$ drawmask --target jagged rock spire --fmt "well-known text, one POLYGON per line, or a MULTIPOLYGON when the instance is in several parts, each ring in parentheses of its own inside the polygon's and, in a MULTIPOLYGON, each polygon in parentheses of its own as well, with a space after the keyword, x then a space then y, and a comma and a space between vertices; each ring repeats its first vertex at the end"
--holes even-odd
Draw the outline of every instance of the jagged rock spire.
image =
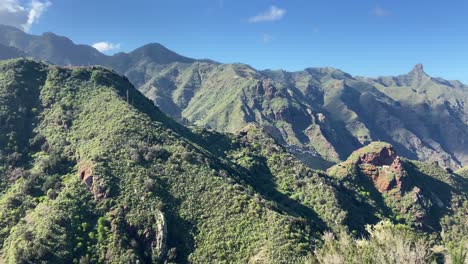
POLYGON ((419 63, 420 64, 416 64, 413 68, 411 72, 412 74, 423 75, 427 75, 424 70, 424 68, 423 64, 419 63))
POLYGON ((419 72, 424 71, 424 67, 423 64, 419 63, 420 64, 416 64, 413 69, 413 71, 417 71, 419 72))

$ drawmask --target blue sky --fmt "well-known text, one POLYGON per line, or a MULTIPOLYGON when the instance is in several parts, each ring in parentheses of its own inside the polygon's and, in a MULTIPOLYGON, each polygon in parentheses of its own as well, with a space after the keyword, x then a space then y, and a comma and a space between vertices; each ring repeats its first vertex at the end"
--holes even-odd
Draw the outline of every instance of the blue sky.
POLYGON ((464 0, 316 0, 144 0, 125 1, 85 0, 77 1, 55 0, 0 0, 0 4, 16 2, 26 10, 31 8, 31 3, 43 3, 43 8, 30 25, 29 33, 38 34, 48 31, 67 36, 77 43, 90 44, 105 42, 114 44, 107 53, 132 50, 149 42, 158 42, 183 55, 196 58, 207 58, 223 62, 243 62, 260 69, 270 68, 274 69, 299 70, 309 67, 329 66, 339 68, 354 75, 374 76, 407 73, 416 63, 423 63, 426 71, 431 75, 468 82, 468 1, 464 0))

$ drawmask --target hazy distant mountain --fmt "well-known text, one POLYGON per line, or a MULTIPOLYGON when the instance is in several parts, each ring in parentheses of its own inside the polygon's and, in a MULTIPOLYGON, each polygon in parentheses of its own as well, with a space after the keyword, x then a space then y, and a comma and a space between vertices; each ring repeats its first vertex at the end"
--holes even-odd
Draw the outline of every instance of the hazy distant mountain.
POLYGON ((0 60, 15 58, 21 57, 25 56, 25 54, 19 50, 13 47, 8 46, 1 44, 0 45, 0 60))
POLYGON ((70 39, 50 33, 45 33, 39 36, 30 35, 14 27, 8 26, 0 26, 0 44, 14 47, 35 58, 43 60, 60 65, 90 65, 99 64, 107 57, 95 49, 87 45, 78 45, 73 43, 70 39))
POLYGON ((115 70, 123 72, 130 71, 141 66, 149 67, 153 64, 165 64, 177 61, 189 63, 195 60, 178 55, 159 44, 149 44, 135 50, 130 53, 119 53, 113 56, 104 55, 94 48, 88 45, 82 45, 76 44, 66 37, 56 35, 50 32, 45 33, 39 36, 27 34, 19 29, 10 26, 0 25, 0 44, 16 48, 37 59, 44 60, 51 63, 64 66, 69 65, 78 65, 82 66, 93 65, 101 65, 112 66, 115 70))
POLYGON ((322 168, 344 159, 354 150, 376 140, 392 143, 397 151, 406 157, 426 161, 436 161, 441 165, 454 169, 468 165, 468 87, 459 82, 430 77, 424 71, 422 65, 418 65, 409 73, 401 76, 372 78, 355 77, 334 68, 311 68, 297 72, 275 71, 269 70, 259 71, 245 64, 222 64, 210 61, 191 59, 177 54, 158 44, 148 44, 129 53, 121 53, 111 56, 103 55, 90 46, 73 44, 69 39, 49 33, 38 36, 32 36, 12 27, 0 26, 0 44, 12 46, 33 57, 61 65, 84 65, 97 64, 112 68, 128 77, 131 82, 166 113, 184 123, 210 127, 220 131, 235 132, 252 122, 262 125, 280 142, 312 166, 322 168))

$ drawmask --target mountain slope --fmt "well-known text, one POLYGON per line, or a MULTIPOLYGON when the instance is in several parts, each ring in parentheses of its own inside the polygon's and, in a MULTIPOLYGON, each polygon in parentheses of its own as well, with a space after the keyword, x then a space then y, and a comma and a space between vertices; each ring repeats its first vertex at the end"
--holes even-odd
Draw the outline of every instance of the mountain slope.
MULTIPOLYGON (((452 159, 453 162, 450 167, 454 168, 453 163, 465 165, 468 161, 466 154, 466 150, 468 146, 466 139, 468 134, 468 112, 467 108, 468 102, 468 87, 458 82, 452 81, 448 81, 438 78, 432 78, 424 72, 423 66, 419 64, 407 75, 395 77, 384 77, 369 80, 375 87, 398 103, 401 109, 401 119, 406 123, 414 123, 415 127, 412 132, 421 141, 411 146, 418 149, 420 145, 424 145, 439 153, 447 153, 451 157, 442 157, 445 159, 452 159)), ((419 155, 423 160, 427 156, 434 155, 425 149, 421 148, 419 155)), ((405 139, 408 141, 412 139, 405 139)))
POLYGON ((38 262, 45 261, 56 263, 85 262, 99 263, 108 262, 195 262, 270 263, 303 262, 320 246, 320 236, 328 229, 338 234, 351 233, 357 236, 366 235, 365 226, 387 218, 403 224, 422 236, 429 234, 437 238, 433 243, 462 243, 466 210, 466 179, 429 164, 403 160, 402 174, 382 174, 389 183, 401 180, 403 188, 392 189, 396 184, 369 184, 374 175, 366 172, 384 170, 389 161, 379 164, 379 153, 389 153, 392 165, 397 158, 389 144, 373 143, 355 153, 344 163, 332 168, 328 175, 322 171, 315 171, 301 163, 274 139, 267 129, 254 123, 242 128, 238 134, 227 134, 199 129, 192 131, 178 124, 164 114, 130 84, 127 79, 101 67, 77 67, 61 68, 23 59, 0 62, 0 260, 6 263, 38 262))
POLYGON ((8 46, 7 46, 0 44, 0 60, 2 60, 16 58, 25 56, 25 54, 19 50, 15 48, 8 46))
POLYGON ((283 213, 274 203, 269 203, 242 182, 244 175, 225 165, 174 131, 183 129, 172 123, 124 79, 102 68, 80 68, 66 69, 53 67, 25 60, 1 62, 2 75, 1 94, 2 106, 1 119, 6 125, 2 126, 1 155, 2 195, 0 199, 1 224, 0 241, 4 262, 42 261, 69 262, 81 260, 115 262, 146 262, 168 259, 197 262, 222 260, 236 262, 246 261, 261 249, 263 259, 292 258, 308 252, 309 244, 307 223, 297 221, 298 217, 283 213), (26 78, 28 86, 20 85, 26 78))
POLYGON ((331 168, 326 172, 331 176, 341 179, 341 184, 346 187, 348 196, 354 192, 357 194, 364 190, 361 188, 365 186, 367 198, 364 203, 371 208, 382 210, 380 214, 386 214, 390 217, 396 216, 401 220, 424 229, 441 230, 441 222, 449 210, 458 211, 467 209, 457 208, 462 206, 459 199, 465 200, 467 198, 468 184, 465 178, 444 170, 435 164, 424 163, 407 160, 399 156, 389 143, 373 142, 367 146, 354 152, 347 160, 331 168))
MULTIPOLYGON (((467 153, 468 123, 466 119, 468 110, 465 106, 468 99, 468 90, 462 85, 447 85, 433 78, 422 84, 420 90, 428 90, 432 92, 419 92, 411 86, 402 87, 397 91, 387 88, 372 80, 356 78, 338 70, 328 68, 308 69, 302 72, 267 71, 259 72, 246 65, 214 65, 199 62, 190 64, 173 63, 154 75, 139 89, 170 115, 193 124, 210 127, 220 131, 237 131, 250 122, 255 122, 268 128, 270 132, 277 140, 298 153, 313 153, 305 160, 317 164, 311 157, 320 158, 334 162, 345 158, 354 150, 374 140, 382 140, 392 143, 401 154, 409 158, 427 161, 438 161, 441 165, 456 169, 467 162, 467 153)), ((411 79, 415 72, 411 73, 400 78, 411 79)))
POLYGON ((468 178, 468 167, 464 167, 456 171, 456 174, 460 175, 466 178, 468 178))

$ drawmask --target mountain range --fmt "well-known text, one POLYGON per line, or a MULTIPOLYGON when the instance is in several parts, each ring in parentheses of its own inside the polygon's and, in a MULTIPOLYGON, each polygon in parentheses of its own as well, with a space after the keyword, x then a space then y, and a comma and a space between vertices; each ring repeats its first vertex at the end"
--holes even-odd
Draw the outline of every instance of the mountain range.
POLYGON ((107 56, 87 45, 77 45, 67 38, 50 33, 35 37, 12 27, 0 26, 0 263, 435 263, 465 263, 468 259, 468 175, 466 141, 468 130, 467 85, 428 76, 421 65, 402 76, 370 78, 354 76, 333 68, 311 68, 296 72, 257 70, 245 64, 227 64, 183 57, 158 44, 150 44, 130 52, 107 56))
POLYGON ((309 68, 295 73, 281 70, 257 70, 245 64, 224 64, 208 60, 191 59, 175 53, 159 44, 148 44, 129 53, 118 53, 112 56, 103 55, 91 46, 75 44, 67 38, 50 33, 39 36, 29 35, 14 27, 0 26, 0 44, 16 50, 10 57, 26 56, 64 66, 102 65, 126 76, 134 86, 155 103, 162 111, 184 124, 201 126, 223 132, 237 132, 249 123, 255 123, 265 127, 274 138, 312 167, 324 169, 344 159, 353 151, 373 141, 383 141, 391 143, 399 153, 408 158, 438 163, 442 166, 455 170, 468 164, 468 87, 460 82, 431 77, 425 73, 422 65, 418 64, 408 73, 400 76, 371 78, 353 76, 335 68, 309 68))

